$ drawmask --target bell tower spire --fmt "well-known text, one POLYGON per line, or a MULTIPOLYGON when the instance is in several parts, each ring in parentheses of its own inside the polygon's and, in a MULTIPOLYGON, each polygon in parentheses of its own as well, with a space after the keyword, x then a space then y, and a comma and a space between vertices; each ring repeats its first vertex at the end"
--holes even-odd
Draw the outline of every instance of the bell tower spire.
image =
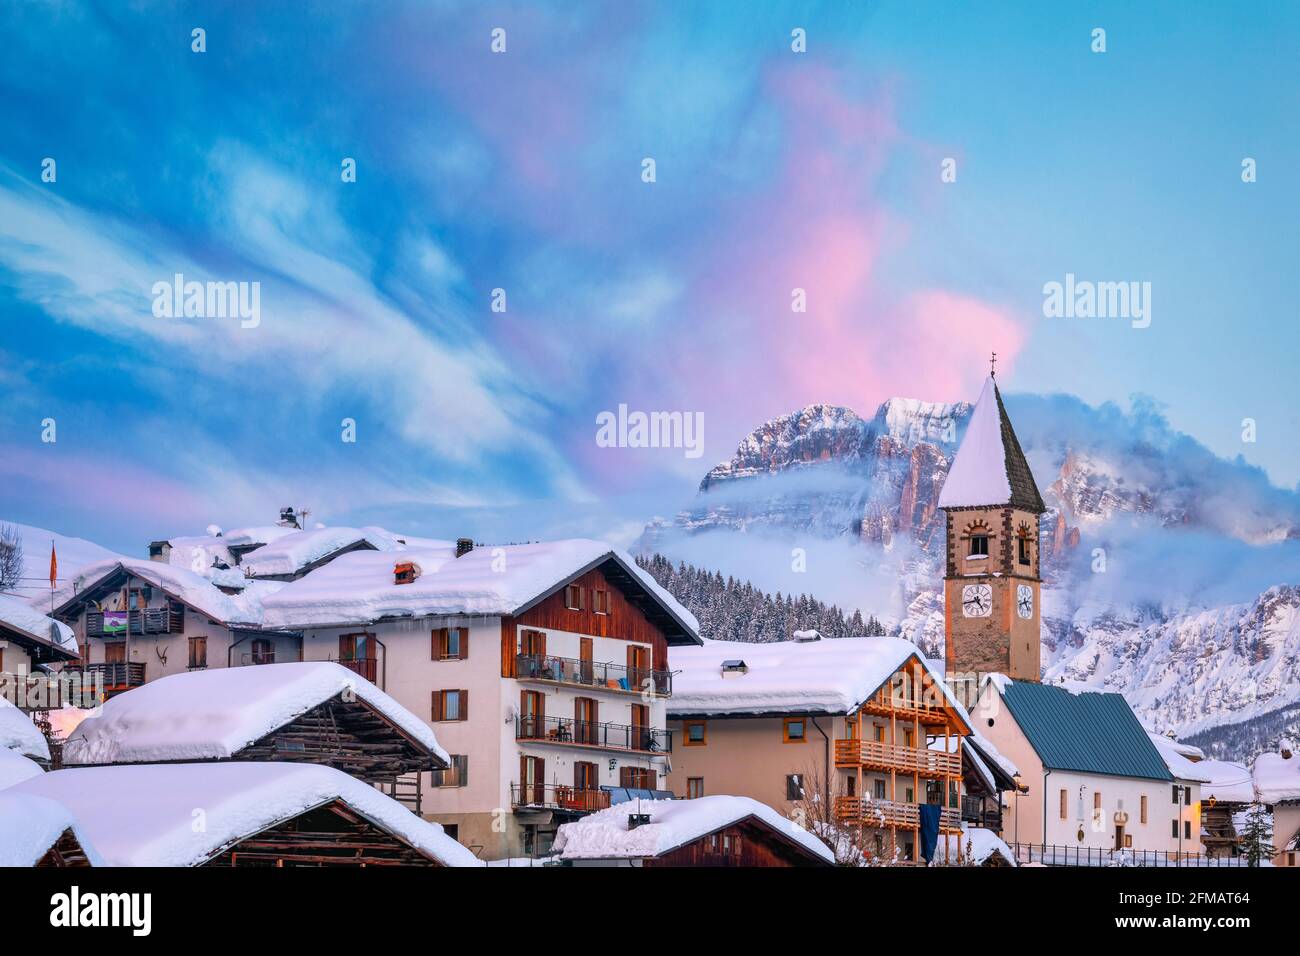
POLYGON ((1020 680, 1039 681, 1041 666, 1039 597, 1041 588, 1039 516, 1046 510, 995 383, 996 351, 990 356, 990 372, 950 467, 937 504, 945 511, 946 533, 945 610, 946 660, 948 680, 981 680, 984 674, 998 672, 1020 680))

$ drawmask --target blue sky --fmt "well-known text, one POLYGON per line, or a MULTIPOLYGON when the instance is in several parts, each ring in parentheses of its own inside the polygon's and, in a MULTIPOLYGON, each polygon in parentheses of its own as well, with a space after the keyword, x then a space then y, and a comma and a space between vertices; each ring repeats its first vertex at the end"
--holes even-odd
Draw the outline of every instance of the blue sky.
POLYGON ((138 552, 148 538, 267 521, 282 504, 307 505, 328 524, 378 522, 414 533, 505 539, 576 533, 626 540, 650 514, 673 513, 708 468, 759 422, 818 400, 850 405, 866 415, 891 394, 946 402, 974 398, 994 347, 1007 391, 1068 392, 1094 404, 1152 395, 1172 423, 1226 457, 1242 456, 1288 488, 1300 481, 1293 268, 1300 202, 1288 171, 1299 150, 1300 88, 1284 82, 1300 53, 1300 16, 1288 6, 1250 15, 1210 5, 876 4, 515 4, 429 2, 405 4, 21 4, 0 11, 6 50, 0 74, 0 515, 138 552), (1152 324, 1042 317, 1042 286, 1069 273, 1091 280, 1152 282, 1152 324), (179 271, 196 280, 261 282, 261 323, 154 317, 150 287, 179 271), (705 454, 595 446, 595 415, 618 407, 704 412, 705 454), (790 313, 791 288, 807 289, 808 313, 790 313), (1241 183, 1241 158, 1257 159, 1258 182, 1241 183), (939 182, 943 158, 957 159, 957 182, 939 182), (807 30, 807 53, 790 51, 792 28, 807 30), (506 29, 506 53, 489 51, 492 28, 506 29), (1258 442, 1240 441, 1244 417, 1258 421, 1258 442), (357 160, 357 182, 340 181, 342 158, 357 160), (1107 52, 1090 51, 1092 28, 1106 29, 1107 52), (44 418, 57 421, 57 443, 40 442, 44 418), (357 442, 340 441, 342 419, 356 419, 357 442), (192 28, 206 29, 206 53, 191 52, 192 28), (492 289, 506 289, 507 312, 489 309, 492 289), (641 182, 643 158, 656 159, 657 182, 641 182), (41 182, 43 158, 57 160, 57 181, 41 182))

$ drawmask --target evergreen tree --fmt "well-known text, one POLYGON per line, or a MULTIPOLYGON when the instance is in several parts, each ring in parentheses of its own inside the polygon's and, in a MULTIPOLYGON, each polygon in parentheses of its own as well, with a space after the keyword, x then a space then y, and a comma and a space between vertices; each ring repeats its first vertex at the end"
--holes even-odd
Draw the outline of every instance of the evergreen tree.
POLYGON ((1273 836, 1270 817, 1262 804, 1255 803, 1247 813, 1246 824, 1242 839, 1242 845, 1248 865, 1252 867, 1259 867, 1264 862, 1270 861, 1277 852, 1272 844, 1273 836))
POLYGON ((850 617, 836 605, 828 606, 809 594, 796 595, 779 592, 772 596, 754 587, 751 583, 681 562, 676 565, 658 553, 637 558, 637 564, 694 614, 699 622, 701 635, 707 639, 756 642, 787 641, 795 630, 817 629, 825 638, 884 636, 888 632, 873 614, 864 622, 861 612, 855 609, 850 617))

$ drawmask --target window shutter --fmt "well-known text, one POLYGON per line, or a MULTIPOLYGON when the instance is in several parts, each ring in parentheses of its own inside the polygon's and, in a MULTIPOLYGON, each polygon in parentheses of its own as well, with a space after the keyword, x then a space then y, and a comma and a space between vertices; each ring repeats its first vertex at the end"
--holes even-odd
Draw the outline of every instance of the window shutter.
POLYGON ((468 628, 460 628, 459 659, 464 660, 468 659, 469 637, 468 628))
POLYGON ((437 690, 431 691, 431 720, 435 722, 440 721, 442 717, 441 713, 442 709, 441 704, 441 692, 437 690))
POLYGON ((468 690, 459 690, 460 702, 459 719, 463 721, 468 719, 468 690))
POLYGON ((431 629, 431 659, 435 661, 439 659, 441 650, 440 637, 440 633, 439 629, 431 629))

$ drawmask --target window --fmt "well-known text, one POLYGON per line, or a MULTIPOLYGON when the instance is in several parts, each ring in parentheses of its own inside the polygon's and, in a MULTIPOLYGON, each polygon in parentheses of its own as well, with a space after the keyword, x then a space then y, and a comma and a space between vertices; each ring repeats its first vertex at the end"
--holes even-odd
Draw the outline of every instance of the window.
POLYGON ((1172 786, 1172 803, 1176 804, 1180 803, 1180 786, 1176 784, 1172 786))
POLYGON ((915 803, 915 796, 914 791, 912 787, 908 787, 905 791, 905 802, 910 803, 915 803))
POLYGON ((207 668, 207 638, 203 636, 189 637, 188 644, 188 668, 193 669, 207 668))
POLYGON ((804 793, 801 774, 791 774, 786 776, 786 800, 800 800, 804 798, 804 793))
POLYGON ((541 739, 546 735, 545 720, 545 699, 543 693, 536 691, 521 691, 521 700, 517 734, 520 739, 541 739))
POLYGON ((791 743, 801 743, 806 741, 806 723, 804 718, 783 718, 783 736, 784 742, 791 743))
POLYGON ((583 791, 595 791, 599 789, 598 782, 598 767, 596 763, 585 761, 575 761, 574 766, 574 785, 576 790, 583 791))
POLYGON ((1177 839, 1179 834, 1178 831, 1178 820, 1171 820, 1171 833, 1173 838, 1177 839))
POLYGON ((848 776, 845 781, 845 795, 851 797, 856 797, 856 777, 852 776, 848 776))
POLYGON ((593 605, 592 609, 596 614, 607 615, 610 613, 610 607, 609 592, 604 589, 593 589, 593 605))
POLYGON ((704 778, 700 777, 690 777, 687 781, 687 790, 686 795, 687 799, 696 799, 705 796, 704 785, 704 778))
POLYGON ((1059 817, 1063 820, 1067 819, 1067 803, 1068 801, 1067 790, 1063 788, 1059 793, 1059 817))
POLYGON ((1021 535, 1018 539, 1018 560, 1019 564, 1027 566, 1031 564, 1029 542, 1027 536, 1021 535))
POLYGON ((463 721, 468 719, 468 690, 455 689, 457 690, 436 690, 432 692, 432 713, 431 720, 435 722, 444 721, 463 721))
POLYGON ((1124 834, 1124 844, 1127 849, 1132 847, 1132 834, 1124 834))
POLYGON ((1191 820, 1184 820, 1184 838, 1190 840, 1192 835, 1191 832, 1191 820))
POLYGON ((885 738, 885 729, 883 725, 877 725, 875 728, 875 741, 884 743, 885 738))
POLYGON ((1094 796, 1093 805, 1094 811, 1098 811, 1102 809, 1102 795, 1100 791, 1095 791, 1094 796))
POLYGON ((707 742, 707 726, 706 721, 700 720, 698 721, 685 721, 683 727, 683 746, 704 746, 707 742))
POLYGON ((274 645, 270 640, 262 639, 256 639, 252 641, 251 662, 256 665, 265 664, 273 664, 275 661, 275 650, 274 645))
POLYGON ((1184 804, 1190 807, 1191 803, 1191 786, 1185 786, 1181 789, 1183 790, 1184 804))
POLYGON ((1146 795, 1142 795, 1140 798, 1140 822, 1145 825, 1148 821, 1148 799, 1146 795))
POLYGON ((886 785, 884 779, 878 779, 874 781, 874 793, 875 799, 882 800, 886 798, 886 785))
POLYGON ((634 644, 629 644, 626 649, 626 676, 627 690, 636 690, 653 689, 647 682, 651 676, 650 649, 644 645, 634 644))
POLYGON ((987 534, 971 534, 969 541, 969 552, 970 556, 987 556, 989 553, 989 538, 987 534))
POLYGON ((582 610, 582 588, 576 584, 569 584, 565 590, 565 607, 570 610, 582 610))
POLYGON ((910 728, 905 728, 904 733, 904 745, 911 749, 914 745, 914 741, 913 730, 910 728))
POLYGON ((594 744, 600 742, 598 702, 594 699, 585 697, 574 697, 574 714, 573 741, 582 744, 594 744))
POLYGON ((432 630, 432 639, 433 659, 443 661, 468 659, 468 630, 464 628, 442 628, 432 630))
POLYGON ((620 786, 626 788, 652 790, 657 788, 657 774, 655 770, 648 768, 626 767, 620 767, 620 786))
POLYGON ((468 755, 451 754, 449 767, 444 770, 433 771, 431 775, 431 782, 433 787, 463 787, 468 785, 468 755))

